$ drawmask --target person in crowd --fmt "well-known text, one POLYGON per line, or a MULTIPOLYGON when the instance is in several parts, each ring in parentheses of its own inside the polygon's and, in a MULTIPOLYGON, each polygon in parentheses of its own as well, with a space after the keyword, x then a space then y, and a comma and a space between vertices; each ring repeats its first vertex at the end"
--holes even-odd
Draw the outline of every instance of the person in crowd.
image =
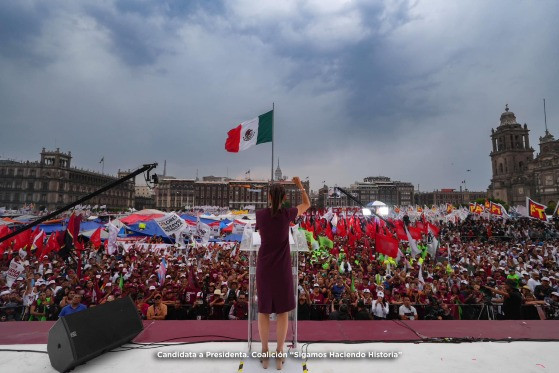
POLYGON ((210 299, 210 304, 209 302, 210 310, 210 319, 215 320, 219 320, 223 319, 223 309, 225 302, 222 293, 220 289, 216 289, 213 295, 210 299))
POLYGON ((389 304, 384 298, 384 292, 378 290, 377 295, 377 299, 373 300, 371 306, 371 312, 375 320, 385 320, 389 313, 389 304))
POLYGON ((533 292, 537 300, 541 300, 542 301, 551 296, 551 294, 554 290, 550 285, 550 281, 549 277, 545 276, 546 277, 542 277, 540 285, 536 285, 533 292))
MULTIPOLYGON (((559 263, 559 236, 556 225, 526 219, 490 220, 477 216, 450 222, 430 220, 441 231, 437 237, 441 245, 435 257, 427 253, 414 256, 405 241, 399 246, 403 254, 398 261, 389 261, 375 251, 375 241, 366 234, 349 239, 347 228, 353 215, 338 215, 340 227, 344 223, 346 227, 333 234, 333 249, 299 255, 301 285, 309 288, 306 298, 310 302, 310 319, 315 320, 328 320, 330 312, 340 312, 338 305, 331 311, 331 299, 340 299, 348 305, 348 313, 356 319, 361 299, 370 312, 378 291, 384 292, 384 299, 396 312, 402 304, 402 296, 410 296, 410 304, 416 307, 420 318, 428 317, 432 296, 439 301, 441 309, 448 308, 453 319, 476 319, 484 306, 489 304, 497 316, 508 311, 510 317, 515 303, 502 295, 504 283, 512 279, 521 291, 521 318, 534 319, 551 312, 552 293, 558 291, 559 263), (424 281, 419 281, 419 257, 423 260, 422 271, 424 281), (501 294, 487 290, 483 285, 498 289, 501 294), (345 263, 351 264, 351 271, 341 270, 345 263)), ((248 291, 248 257, 233 243, 210 243, 189 248, 187 252, 170 244, 163 245, 160 237, 153 237, 144 242, 119 242, 118 252, 111 256, 88 242, 81 254, 81 269, 76 257, 64 262, 55 249, 45 256, 31 251, 23 261, 17 252, 9 248, 0 256, 0 265, 6 270, 13 259, 24 264, 25 270, 9 287, 0 275, 0 293, 9 291, 11 295, 2 297, 5 303, 22 312, 9 318, 19 320, 40 319, 43 306, 47 307, 46 320, 55 319, 63 308, 70 305, 75 294, 82 295, 81 304, 90 307, 131 295, 134 300, 141 293, 144 297, 142 305, 147 319, 147 307, 153 303, 155 294, 159 293, 168 308, 167 319, 209 318, 205 310, 218 289, 225 303, 235 303, 233 294, 248 291), (158 271, 163 258, 168 262, 167 273, 161 280, 158 271), (198 293, 202 293, 203 303, 198 307, 198 293)), ((329 222, 312 212, 301 215, 298 222, 307 228, 311 216, 316 238, 323 236, 329 222)), ((370 220, 354 215, 352 233, 357 236, 357 224, 364 233, 370 220)), ((229 312, 224 312, 218 317, 228 319, 229 312)), ((417 240, 420 247, 426 240, 417 240)))
POLYGON ((74 294, 70 301, 70 303, 63 308, 62 309, 59 315, 59 317, 63 317, 72 314, 86 310, 88 308, 83 304, 81 303, 82 297, 82 295, 78 294, 74 294))
POLYGON ((486 288, 496 294, 500 295, 504 297, 503 306, 504 318, 510 320, 516 320, 521 319, 522 296, 519 291, 516 287, 516 282, 511 280, 507 280, 504 285, 503 289, 492 288, 487 286, 486 288))
POLYGON ((345 320, 351 320, 351 316, 349 312, 349 307, 347 303, 340 300, 340 301, 333 299, 331 305, 331 312, 329 316, 329 320, 336 320, 340 321, 345 320))
POLYGON ((145 301, 144 297, 145 296, 141 293, 137 295, 135 303, 139 314, 142 319, 147 319, 147 312, 149 308, 149 304, 145 301))
POLYGON ((310 296, 308 292, 305 287, 302 292, 299 292, 298 301, 297 312, 297 316, 298 320, 310 320, 311 318, 311 303, 310 296))
POLYGON ((399 308, 399 316, 401 320, 417 320, 418 316, 417 311, 415 307, 411 305, 411 301, 409 296, 405 296, 403 299, 403 303, 399 308))
POLYGON ((33 303, 30 308, 30 316, 29 321, 47 321, 48 306, 49 308, 48 303, 46 297, 46 292, 40 290, 39 296, 33 303))
POLYGON ((372 319, 371 314, 365 304, 362 298, 357 303, 357 311, 355 315, 355 320, 370 320, 372 319))
POLYGON ((147 320, 165 320, 167 313, 167 306, 162 301, 162 297, 160 293, 156 293, 153 298, 155 303, 149 307, 147 311, 147 320))
POLYGON ((241 292, 239 293, 237 298, 233 303, 230 309, 228 316, 229 320, 247 320, 248 316, 248 305, 247 301, 246 294, 241 292))
POLYGON ((194 303, 190 309, 188 318, 192 320, 207 320, 210 315, 210 308, 205 298, 204 297, 202 292, 198 292, 194 303))

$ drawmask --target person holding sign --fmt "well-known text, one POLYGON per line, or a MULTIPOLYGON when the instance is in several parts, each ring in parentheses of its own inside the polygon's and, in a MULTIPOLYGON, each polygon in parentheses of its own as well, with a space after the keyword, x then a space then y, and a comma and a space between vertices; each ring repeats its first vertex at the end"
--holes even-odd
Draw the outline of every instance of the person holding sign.
POLYGON ((268 368, 268 358, 271 356, 276 358, 276 369, 282 369, 284 353, 283 349, 288 327, 288 312, 295 308, 294 287, 291 270, 291 264, 289 240, 289 230, 290 222, 294 221, 296 217, 304 213, 310 206, 309 198, 298 177, 294 177, 293 181, 302 193, 302 203, 295 208, 285 208, 281 206, 286 199, 286 189, 280 184, 272 184, 269 191, 268 200, 270 207, 256 212, 256 229, 260 232, 261 240, 261 245, 258 253, 256 269, 256 282, 258 293, 258 324, 264 358, 260 360, 264 368, 268 368), (269 354, 268 349, 270 314, 277 314, 277 346, 275 354, 269 354))

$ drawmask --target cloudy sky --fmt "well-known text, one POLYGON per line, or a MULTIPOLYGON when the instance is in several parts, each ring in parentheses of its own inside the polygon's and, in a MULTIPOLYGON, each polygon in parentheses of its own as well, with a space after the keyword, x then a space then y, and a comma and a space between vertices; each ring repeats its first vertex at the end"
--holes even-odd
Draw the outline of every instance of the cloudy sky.
POLYGON ((236 155, 223 150, 227 130, 276 106, 276 152, 285 174, 310 178, 313 190, 322 182, 345 186, 366 176, 382 175, 420 185, 421 190, 459 186, 465 178, 469 189, 485 191, 490 181, 490 134, 507 102, 520 123, 528 123, 534 147, 544 130, 542 98, 546 97, 549 129, 559 137, 559 4, 556 0, 526 1, 494 0, 464 1, 430 0, 404 1, 273 0, 203 1, 139 0, 43 1, 0 1, 0 157, 35 161, 42 147, 72 151, 74 165, 100 171, 99 159, 105 158, 105 171, 133 168, 150 161, 167 162, 167 174, 185 178, 207 175, 242 177, 249 168, 253 178, 269 178, 271 163, 271 144, 263 144, 236 155))

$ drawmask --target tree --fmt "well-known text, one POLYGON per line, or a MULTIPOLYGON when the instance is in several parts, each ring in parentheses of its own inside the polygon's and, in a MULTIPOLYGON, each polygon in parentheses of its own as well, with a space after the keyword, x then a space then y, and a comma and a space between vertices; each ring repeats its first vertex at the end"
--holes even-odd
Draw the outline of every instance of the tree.
POLYGON ((545 209, 545 213, 548 215, 552 215, 554 212, 556 207, 556 203, 555 201, 551 201, 547 204, 547 208, 545 209))

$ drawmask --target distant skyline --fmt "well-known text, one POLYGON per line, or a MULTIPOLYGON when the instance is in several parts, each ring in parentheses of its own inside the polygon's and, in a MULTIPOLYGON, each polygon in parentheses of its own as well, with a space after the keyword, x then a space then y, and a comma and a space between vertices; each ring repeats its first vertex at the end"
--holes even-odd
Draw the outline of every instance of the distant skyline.
MULTIPOLYGON (((160 178, 164 176, 179 179, 196 179, 197 176, 200 181, 205 177, 228 177, 234 180, 242 180, 265 181, 269 180, 269 175, 266 177, 257 178, 250 176, 252 175, 247 176, 246 172, 241 176, 235 177, 225 174, 226 175, 216 174, 202 174, 191 176, 179 176, 168 174, 164 175, 164 160, 162 164, 158 164, 157 173, 160 178)), ((412 180, 397 180, 388 175, 371 175, 367 174, 358 179, 338 184, 330 184, 326 186, 332 187, 337 186, 344 187, 348 187, 356 182, 362 182, 364 178, 379 176, 389 177, 393 181, 411 182, 414 186, 414 190, 418 191, 418 184, 414 184, 412 180)), ((72 156, 71 167, 81 169, 92 172, 102 173, 102 166, 94 169, 85 168, 76 163, 75 153, 70 148, 69 150, 59 149, 61 152, 65 153, 72 152, 72 156)), ((0 160, 10 160, 18 162, 39 162, 41 158, 24 160, 7 157, 0 153, 0 160)), ((316 191, 324 186, 321 181, 309 179, 309 183, 316 186, 312 190, 316 191)), ((434 189, 428 190, 419 189, 420 192, 431 192, 436 190, 449 189, 446 187, 435 187, 434 189)), ((145 185, 145 182, 140 175, 136 179, 136 185, 141 186, 145 185)), ((118 171, 126 171, 129 169, 120 169, 111 174, 105 170, 104 174, 107 174, 116 177, 118 171)), ((287 176, 287 180, 291 180, 294 175, 286 175, 286 174, 282 168, 282 173, 284 178, 287 176)), ((55 151, 56 149, 45 148, 46 151, 55 151)), ((306 175, 300 179, 306 181, 306 175)), ((461 184, 462 188, 465 188, 464 184, 461 184)), ((460 187, 453 189, 460 190, 460 187)), ((274 170, 277 168, 277 162, 274 170)), ((473 191, 470 187, 468 190, 473 191)))
POLYGON ((464 179, 469 190, 486 191, 491 179, 491 133, 507 103, 521 124, 528 123, 532 147, 538 152, 538 139, 545 131, 542 99, 546 97, 548 130, 559 138, 559 50, 557 46, 559 2, 550 0, 536 2, 415 0, 372 1, 360 0, 242 0, 230 1, 120 0, 48 1, 25 0, 0 2, 0 156, 24 160, 37 160, 42 147, 72 151, 75 166, 101 171, 100 158, 105 157, 105 172, 116 174, 118 169, 132 169, 149 162, 159 162, 158 173, 163 173, 163 161, 167 159, 167 174, 182 178, 211 175, 241 178, 251 168, 251 178, 270 178, 271 144, 263 144, 234 155, 223 150, 227 132, 241 122, 269 111, 275 102, 275 152, 284 174, 310 178, 314 191, 324 179, 328 185, 348 185, 369 176, 381 175, 419 185, 421 190, 460 188, 464 179))

